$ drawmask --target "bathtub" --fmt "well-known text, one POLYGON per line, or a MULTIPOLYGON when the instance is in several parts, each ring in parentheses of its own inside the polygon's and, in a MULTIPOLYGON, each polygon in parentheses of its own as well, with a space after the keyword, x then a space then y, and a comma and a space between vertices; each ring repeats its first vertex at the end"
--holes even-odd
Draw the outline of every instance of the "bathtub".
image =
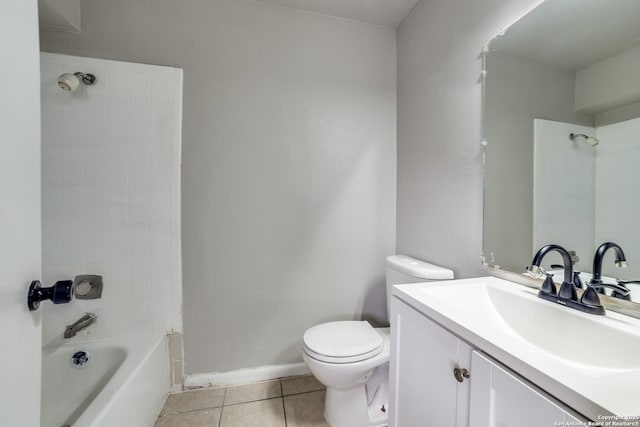
POLYGON ((41 427, 59 427, 63 426, 84 427, 129 427, 151 427, 165 400, 169 387, 169 366, 165 338, 161 337, 137 337, 133 339, 110 340, 82 343, 67 343, 57 346, 48 346, 43 350, 42 371, 41 427), (71 359, 79 350, 89 354, 89 361, 82 367, 74 366, 71 359))

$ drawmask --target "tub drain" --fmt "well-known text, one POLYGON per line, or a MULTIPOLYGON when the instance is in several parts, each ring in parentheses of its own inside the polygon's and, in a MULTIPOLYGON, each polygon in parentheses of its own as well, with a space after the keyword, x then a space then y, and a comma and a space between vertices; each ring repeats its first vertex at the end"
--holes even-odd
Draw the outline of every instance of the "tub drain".
POLYGON ((78 368, 81 368, 87 365, 90 359, 90 357, 88 353, 84 351, 79 351, 75 353, 74 353, 71 359, 72 365, 78 368))

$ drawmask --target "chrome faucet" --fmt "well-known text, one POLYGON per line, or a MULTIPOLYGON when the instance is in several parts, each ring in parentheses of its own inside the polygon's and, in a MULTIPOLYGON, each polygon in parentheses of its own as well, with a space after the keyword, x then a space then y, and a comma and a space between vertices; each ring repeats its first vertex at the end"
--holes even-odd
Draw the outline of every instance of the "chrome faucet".
POLYGON ((625 255, 621 247, 615 243, 611 242, 605 242, 598 247, 595 253, 593 261, 593 274, 592 278, 589 282, 589 285, 602 285, 602 266, 605 253, 610 249, 614 249, 616 256, 615 265, 623 268, 627 267, 627 263, 625 255))
POLYGON ((82 317, 72 324, 66 326, 64 333, 64 339, 73 337, 81 330, 86 328, 92 324, 97 320, 97 316, 92 313, 86 313, 82 317))

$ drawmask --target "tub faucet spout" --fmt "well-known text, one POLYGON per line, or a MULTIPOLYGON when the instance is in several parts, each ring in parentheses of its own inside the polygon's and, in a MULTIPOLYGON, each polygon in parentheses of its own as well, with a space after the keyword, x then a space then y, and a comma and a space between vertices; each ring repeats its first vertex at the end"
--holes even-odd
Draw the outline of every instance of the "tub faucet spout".
POLYGON ((96 314, 91 313, 87 313, 71 325, 66 326, 64 333, 64 339, 73 337, 81 330, 86 328, 95 322, 97 318, 96 314))

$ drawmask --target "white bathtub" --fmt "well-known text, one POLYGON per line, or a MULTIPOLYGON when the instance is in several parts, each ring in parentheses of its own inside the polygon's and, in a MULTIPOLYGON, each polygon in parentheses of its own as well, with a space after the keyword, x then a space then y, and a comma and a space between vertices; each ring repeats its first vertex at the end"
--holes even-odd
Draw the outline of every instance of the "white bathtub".
POLYGON ((59 427, 67 425, 75 427, 129 427, 147 427, 152 425, 164 402, 169 388, 169 368, 165 337, 140 337, 124 340, 108 340, 84 343, 72 343, 54 347, 49 346, 43 350, 42 377, 41 427, 59 427), (75 367, 71 362, 72 355, 81 350, 90 354, 90 361, 82 368, 75 367))

